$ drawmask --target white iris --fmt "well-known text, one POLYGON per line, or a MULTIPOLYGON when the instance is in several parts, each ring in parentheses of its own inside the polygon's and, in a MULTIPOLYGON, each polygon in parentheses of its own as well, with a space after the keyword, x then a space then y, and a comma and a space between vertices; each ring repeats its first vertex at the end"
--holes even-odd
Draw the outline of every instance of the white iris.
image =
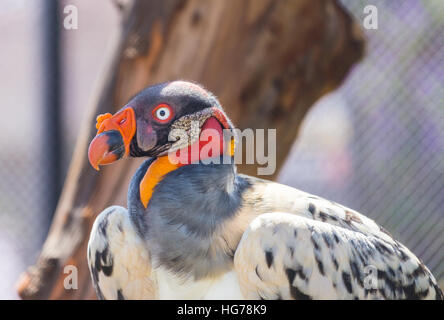
POLYGON ((160 120, 165 120, 169 118, 170 114, 170 110, 166 107, 162 107, 157 110, 156 111, 156 117, 160 120))

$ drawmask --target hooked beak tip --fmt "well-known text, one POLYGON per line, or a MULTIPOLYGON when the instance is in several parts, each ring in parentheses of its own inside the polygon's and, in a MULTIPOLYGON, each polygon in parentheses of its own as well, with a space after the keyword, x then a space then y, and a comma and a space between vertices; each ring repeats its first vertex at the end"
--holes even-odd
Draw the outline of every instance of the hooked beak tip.
POLYGON ((88 151, 88 159, 90 164, 95 170, 99 171, 100 169, 99 167, 100 161, 102 157, 100 156, 99 155, 96 149, 97 147, 93 140, 90 145, 88 151))
POLYGON ((119 132, 115 131, 108 131, 100 134, 95 137, 91 142, 88 151, 88 158, 91 165, 94 169, 98 171, 100 170, 99 166, 109 164, 114 162, 120 159, 124 156, 124 146, 122 138, 119 132))

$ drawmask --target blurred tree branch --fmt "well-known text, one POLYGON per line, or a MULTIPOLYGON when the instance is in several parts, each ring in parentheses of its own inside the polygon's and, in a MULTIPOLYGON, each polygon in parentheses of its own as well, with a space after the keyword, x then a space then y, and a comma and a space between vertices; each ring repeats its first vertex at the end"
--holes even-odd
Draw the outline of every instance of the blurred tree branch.
MULTIPOLYGON (((96 94, 78 140, 70 168, 49 234, 37 262, 24 273, 18 283, 18 294, 25 299, 76 299, 95 298, 86 261, 86 248, 90 229, 97 214, 112 204, 125 205, 129 180, 141 163, 140 159, 124 160, 97 173, 90 167, 86 155, 88 144, 95 134, 95 116, 100 113, 113 112, 125 104, 131 96, 150 84, 177 79, 193 80, 203 84, 218 96, 227 113, 239 128, 276 128, 278 141, 277 165, 282 164, 297 135, 304 116, 318 98, 340 85, 350 68, 364 55, 364 41, 359 27, 336 1, 314 0, 284 1, 263 0, 227 1, 183 0, 136 0, 125 9, 120 33, 115 41, 115 48, 108 60, 102 84, 96 94), (78 267, 79 290, 65 290, 63 284, 64 276, 63 267, 70 264, 78 267)), ((254 175, 257 167, 240 165, 240 172, 254 175)))

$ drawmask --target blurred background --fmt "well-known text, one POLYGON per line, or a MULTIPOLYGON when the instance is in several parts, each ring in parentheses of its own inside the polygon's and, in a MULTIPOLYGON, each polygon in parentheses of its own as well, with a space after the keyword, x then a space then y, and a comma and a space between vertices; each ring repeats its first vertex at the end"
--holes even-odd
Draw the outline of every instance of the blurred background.
MULTIPOLYGON (((364 19, 363 9, 368 3, 378 7, 378 30, 365 30, 367 49, 365 58, 355 66, 340 88, 319 100, 306 117, 300 133, 278 177, 278 181, 341 203, 375 219, 423 260, 444 287, 444 25, 444 0, 370 1, 340 0, 358 22, 364 19)), ((111 38, 119 26, 119 13, 113 0, 81 0, 59 1, 58 7, 50 5, 44 0, 2 0, 0 4, 0 36, 2 40, 0 55, 0 102, 2 114, 0 118, 0 250, 2 257, 0 268, 0 298, 18 298, 14 286, 20 273, 35 262, 47 233, 86 110, 103 67, 104 53, 109 50, 111 38), (72 3, 78 8, 79 28, 75 30, 61 30, 59 35, 53 29, 60 21, 48 19, 50 13, 72 3), (60 56, 51 56, 47 50, 53 46, 59 48, 60 56)))

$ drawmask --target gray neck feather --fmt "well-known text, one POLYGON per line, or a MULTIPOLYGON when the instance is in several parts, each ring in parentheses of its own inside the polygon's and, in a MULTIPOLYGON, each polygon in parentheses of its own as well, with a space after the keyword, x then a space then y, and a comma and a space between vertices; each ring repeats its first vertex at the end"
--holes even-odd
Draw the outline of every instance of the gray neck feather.
POLYGON ((241 206, 242 193, 249 187, 249 183, 237 174, 235 166, 231 164, 205 164, 187 165, 167 174, 161 182, 156 186, 147 208, 141 204, 139 196, 139 184, 149 166, 153 160, 151 159, 143 163, 136 173, 131 182, 128 194, 128 204, 131 218, 139 233, 146 243, 156 267, 160 266, 185 277, 193 277, 197 279, 228 270, 232 263, 232 255, 213 246, 213 240, 217 235, 220 226, 234 217, 241 206))

